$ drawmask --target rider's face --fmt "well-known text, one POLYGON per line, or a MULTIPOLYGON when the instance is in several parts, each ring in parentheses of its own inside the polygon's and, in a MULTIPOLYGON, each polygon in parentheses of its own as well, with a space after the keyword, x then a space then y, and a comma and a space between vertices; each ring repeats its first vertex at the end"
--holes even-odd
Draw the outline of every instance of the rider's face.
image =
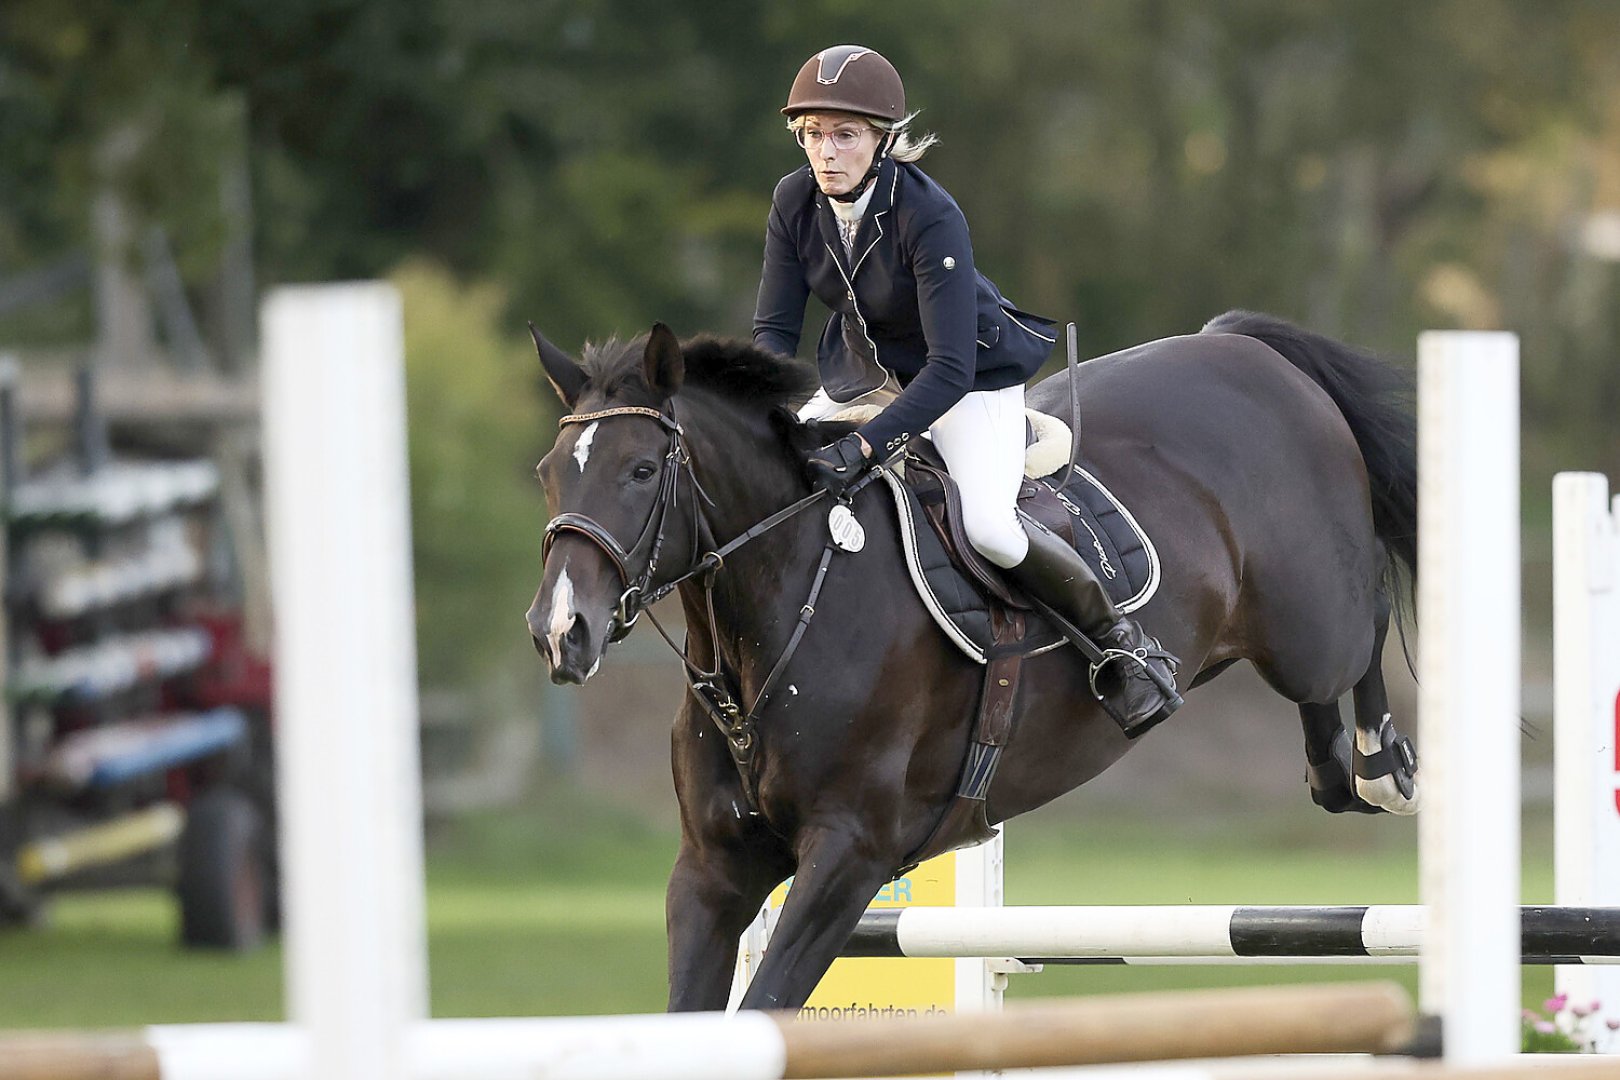
POLYGON ((852 114, 837 112, 805 114, 799 137, 821 190, 828 195, 843 195, 854 189, 865 176, 871 164, 879 142, 880 132, 863 118, 852 114), (852 135, 857 138, 852 149, 839 149, 838 142, 847 144, 852 135))

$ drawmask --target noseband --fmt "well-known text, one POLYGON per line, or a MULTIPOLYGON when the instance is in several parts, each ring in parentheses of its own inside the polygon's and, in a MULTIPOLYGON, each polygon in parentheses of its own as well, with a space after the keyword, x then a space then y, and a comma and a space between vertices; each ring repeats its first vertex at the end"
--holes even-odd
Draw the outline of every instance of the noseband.
MULTIPOLYGON (((605 554, 616 569, 624 587, 608 629, 608 641, 619 642, 630 632, 645 606, 652 602, 645 597, 659 562, 669 511, 677 504, 679 481, 683 474, 689 477, 694 491, 702 494, 691 471, 690 457, 685 448, 682 429, 673 416, 656 409, 636 406, 620 406, 582 414, 562 416, 558 426, 591 422, 615 416, 645 416, 655 420, 669 432, 669 447, 665 456, 658 495, 646 523, 634 545, 627 550, 606 527, 587 515, 569 512, 554 516, 542 536, 542 562, 561 532, 576 532, 595 544, 605 554), (645 547, 650 547, 644 569, 632 579, 630 568, 635 556, 645 547)), ((702 515, 694 512, 694 552, 702 515)))

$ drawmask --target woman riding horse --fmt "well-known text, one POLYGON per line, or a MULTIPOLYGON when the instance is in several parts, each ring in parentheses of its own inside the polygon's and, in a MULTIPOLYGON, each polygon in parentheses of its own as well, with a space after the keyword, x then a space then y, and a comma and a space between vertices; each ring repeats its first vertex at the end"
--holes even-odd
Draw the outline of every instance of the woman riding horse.
POLYGON ((876 462, 888 459, 926 430, 960 490, 965 529, 972 546, 1103 649, 1103 669, 1092 674, 1127 734, 1136 735, 1164 719, 1182 702, 1174 690, 1176 659, 1117 610, 1088 565, 1065 541, 1016 511, 1025 447, 1024 384, 1045 361, 1056 338, 1052 322, 1015 309, 975 266, 966 219, 952 197, 916 165, 936 137, 912 137, 901 76, 883 55, 860 46, 842 45, 823 50, 802 65, 782 111, 810 163, 777 183, 768 221, 763 268, 753 327, 755 345, 783 356, 796 354, 810 293, 833 310, 817 350, 821 387, 800 412, 801 419, 819 419, 857 401, 884 406, 872 420, 807 457, 811 481, 837 499, 876 462))

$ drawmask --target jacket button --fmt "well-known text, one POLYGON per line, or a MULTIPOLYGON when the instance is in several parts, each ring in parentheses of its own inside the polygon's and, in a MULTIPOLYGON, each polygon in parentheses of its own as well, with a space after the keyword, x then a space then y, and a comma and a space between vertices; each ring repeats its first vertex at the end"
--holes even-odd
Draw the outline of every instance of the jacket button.
POLYGON ((946 270, 953 270, 956 264, 954 257, 946 256, 942 261, 943 268, 946 270))

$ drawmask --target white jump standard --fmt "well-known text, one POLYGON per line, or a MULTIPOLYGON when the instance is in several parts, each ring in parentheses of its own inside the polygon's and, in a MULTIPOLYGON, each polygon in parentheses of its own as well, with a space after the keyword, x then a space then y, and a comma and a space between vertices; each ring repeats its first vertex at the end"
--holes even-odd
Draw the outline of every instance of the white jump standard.
MULTIPOLYGON (((1554 533, 1555 833, 1556 900, 1560 904, 1620 903, 1620 498, 1611 499, 1608 477, 1590 473, 1560 473, 1554 479, 1554 533)), ((1569 968, 1557 972, 1557 987, 1580 1003, 1599 999, 1611 1006, 1620 1002, 1620 968, 1593 970, 1569 968)))

